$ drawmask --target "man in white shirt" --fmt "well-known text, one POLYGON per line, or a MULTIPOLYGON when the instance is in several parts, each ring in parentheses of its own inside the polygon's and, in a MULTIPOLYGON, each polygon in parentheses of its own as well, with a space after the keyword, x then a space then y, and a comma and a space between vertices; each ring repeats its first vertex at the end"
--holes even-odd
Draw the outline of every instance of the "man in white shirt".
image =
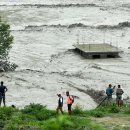
POLYGON ((62 98, 61 94, 57 94, 58 98, 59 97, 58 101, 57 114, 59 113, 59 109, 63 115, 63 109, 62 111, 63 103, 63 96, 62 98))
POLYGON ((120 85, 118 85, 118 87, 116 91, 116 96, 117 104, 118 106, 122 106, 123 104, 123 99, 122 95, 124 92, 120 85))

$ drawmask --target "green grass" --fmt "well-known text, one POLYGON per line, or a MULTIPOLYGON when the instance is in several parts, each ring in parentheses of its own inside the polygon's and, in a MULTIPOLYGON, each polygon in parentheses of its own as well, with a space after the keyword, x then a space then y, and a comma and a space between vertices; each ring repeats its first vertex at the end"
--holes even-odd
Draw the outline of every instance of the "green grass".
MULTIPOLYGON (((0 128, 2 128, 4 130, 18 130, 21 128, 24 130, 85 130, 83 129, 92 130, 105 130, 109 129, 109 126, 106 126, 109 124, 102 123, 96 122, 98 121, 94 121, 90 118, 96 118, 98 119, 109 116, 125 117, 129 117, 130 115, 130 107, 125 107, 125 106, 121 108, 118 107, 114 104, 112 104, 108 106, 104 106, 91 110, 83 110, 80 106, 76 106, 73 110, 73 112, 71 116, 67 116, 69 115, 66 113, 63 115, 57 115, 56 112, 57 111, 49 110, 45 107, 47 106, 43 106, 39 104, 30 104, 23 109, 21 110, 10 107, 6 107, 0 108, 0 128)), ((130 127, 128 126, 123 126, 125 127, 121 127, 122 130, 130 130, 130 127)), ((114 125, 112 130, 117 130, 121 128, 120 127, 114 125)))

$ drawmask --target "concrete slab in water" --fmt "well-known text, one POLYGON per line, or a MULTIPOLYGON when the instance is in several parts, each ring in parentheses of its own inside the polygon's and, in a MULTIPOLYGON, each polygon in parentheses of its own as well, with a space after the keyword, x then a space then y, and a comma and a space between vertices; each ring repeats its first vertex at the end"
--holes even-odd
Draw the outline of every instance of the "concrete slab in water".
POLYGON ((77 44, 73 46, 77 49, 75 50, 84 57, 89 58, 114 58, 119 57, 119 53, 122 52, 121 50, 116 47, 113 46, 108 44, 77 44))
POLYGON ((103 53, 112 52, 122 52, 122 51, 118 49, 118 48, 108 44, 77 44, 73 45, 73 46, 82 51, 87 53, 91 53, 94 52, 92 53, 99 52, 103 53))

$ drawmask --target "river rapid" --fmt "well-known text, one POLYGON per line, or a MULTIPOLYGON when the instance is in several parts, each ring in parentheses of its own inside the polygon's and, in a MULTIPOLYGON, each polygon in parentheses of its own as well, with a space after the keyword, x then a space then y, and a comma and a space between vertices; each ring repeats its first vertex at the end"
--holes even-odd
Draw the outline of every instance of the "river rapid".
POLYGON ((51 109, 55 109, 57 105, 58 96, 55 94, 60 93, 64 96, 64 108, 66 111, 65 92, 70 90, 70 94, 77 96, 75 100, 75 105, 78 104, 87 109, 95 108, 97 104, 94 101, 90 96, 76 89, 79 88, 86 90, 92 88, 96 90, 105 90, 109 83, 116 85, 120 84, 123 88, 125 92, 124 97, 130 96, 130 24, 130 0, 56 0, 0 0, 0 14, 3 20, 11 25, 11 33, 14 37, 14 43, 10 53, 10 61, 18 65, 18 67, 15 72, 8 72, 0 73, 0 79, 4 81, 5 85, 9 88, 6 94, 7 107, 13 104, 20 108, 21 108, 30 103, 39 103, 45 105, 51 109), (97 59, 85 59, 73 51, 73 45, 78 42, 82 44, 95 43, 109 43, 120 48, 124 52, 120 54, 121 58, 97 59))

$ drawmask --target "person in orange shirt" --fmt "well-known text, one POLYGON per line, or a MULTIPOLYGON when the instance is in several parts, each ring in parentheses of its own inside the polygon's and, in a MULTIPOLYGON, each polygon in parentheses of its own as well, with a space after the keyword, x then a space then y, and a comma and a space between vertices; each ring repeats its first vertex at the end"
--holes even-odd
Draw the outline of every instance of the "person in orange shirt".
POLYGON ((66 92, 67 100, 67 105, 68 109, 68 113, 70 116, 72 112, 71 108, 73 101, 73 97, 69 95, 69 91, 66 92))

